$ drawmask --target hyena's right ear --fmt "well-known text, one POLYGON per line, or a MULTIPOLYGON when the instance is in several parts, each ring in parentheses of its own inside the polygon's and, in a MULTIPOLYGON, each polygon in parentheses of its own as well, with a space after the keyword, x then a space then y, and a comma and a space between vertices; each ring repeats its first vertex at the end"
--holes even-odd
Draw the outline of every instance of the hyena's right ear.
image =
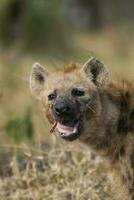
POLYGON ((38 63, 35 63, 32 67, 32 71, 30 77, 30 89, 32 94, 39 100, 41 99, 44 89, 44 84, 45 86, 46 79, 49 74, 49 72, 42 66, 38 63))

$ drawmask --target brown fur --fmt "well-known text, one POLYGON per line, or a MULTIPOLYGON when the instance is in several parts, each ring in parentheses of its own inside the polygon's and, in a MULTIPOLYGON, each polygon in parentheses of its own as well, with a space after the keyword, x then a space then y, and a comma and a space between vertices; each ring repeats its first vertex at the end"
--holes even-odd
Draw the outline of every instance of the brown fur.
MULTIPOLYGON (((119 177, 122 184, 121 191, 123 193, 123 197, 119 199, 128 200, 134 200, 134 86, 132 83, 125 81, 119 82, 121 83, 114 82, 109 79, 109 75, 103 63, 93 58, 86 63, 81 70, 79 66, 75 64, 72 64, 62 70, 54 73, 47 77, 46 77, 44 69, 44 79, 47 79, 46 83, 42 87, 41 82, 35 83, 35 79, 34 75, 35 71, 34 72, 31 79, 31 86, 32 92, 37 94, 37 88, 39 88, 38 95, 39 93, 40 98, 43 103, 46 114, 50 123, 54 123, 55 119, 52 113, 52 107, 54 104, 54 102, 49 102, 47 98, 48 94, 53 91, 57 92, 59 96, 70 98, 70 101, 74 102, 73 96, 71 98, 69 92, 71 88, 76 87, 80 85, 85 88, 85 96, 78 98, 77 101, 81 106, 80 111, 82 115, 82 119, 84 122, 84 127, 81 135, 79 138, 79 140, 90 146, 94 151, 106 158, 109 162, 111 167, 119 177)), ((34 68, 37 70, 37 67, 34 68)))
POLYGON ((71 63, 65 66, 63 71, 64 73, 68 73, 78 69, 78 64, 74 63, 71 63))

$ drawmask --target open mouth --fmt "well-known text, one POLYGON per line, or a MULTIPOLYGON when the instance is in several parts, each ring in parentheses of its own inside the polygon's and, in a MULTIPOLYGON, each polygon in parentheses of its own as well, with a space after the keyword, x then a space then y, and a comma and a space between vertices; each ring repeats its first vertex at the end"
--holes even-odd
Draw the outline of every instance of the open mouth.
POLYGON ((57 121, 56 129, 62 138, 69 141, 72 141, 76 139, 80 136, 80 132, 81 126, 80 121, 77 121, 75 124, 71 125, 68 123, 69 124, 65 124, 58 122, 57 121))

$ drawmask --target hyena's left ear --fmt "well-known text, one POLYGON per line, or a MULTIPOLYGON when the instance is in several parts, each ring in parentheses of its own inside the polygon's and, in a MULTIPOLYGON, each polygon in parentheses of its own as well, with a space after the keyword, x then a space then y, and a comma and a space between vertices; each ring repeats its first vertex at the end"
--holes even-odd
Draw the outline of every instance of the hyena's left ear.
POLYGON ((98 60, 97 58, 93 57, 91 58, 83 65, 82 70, 86 75, 88 77, 93 81, 95 85, 99 86, 106 87, 110 81, 110 77, 109 72, 107 68, 104 64, 104 63, 98 60))
POLYGON ((44 89, 44 84, 45 86, 46 79, 49 74, 49 72, 42 66, 38 63, 35 63, 32 67, 32 71, 30 77, 30 89, 32 94, 39 100, 41 99, 44 89))

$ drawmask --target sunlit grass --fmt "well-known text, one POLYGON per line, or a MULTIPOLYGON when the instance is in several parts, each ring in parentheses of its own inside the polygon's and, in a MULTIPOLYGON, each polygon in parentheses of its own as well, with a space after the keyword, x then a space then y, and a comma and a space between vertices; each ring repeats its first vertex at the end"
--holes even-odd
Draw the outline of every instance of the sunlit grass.
MULTIPOLYGON (((53 147, 49 148, 44 146, 44 148, 40 149, 36 147, 35 151, 26 146, 21 148, 14 147, 18 153, 11 156, 9 161, 5 163, 8 167, 9 174, 8 177, 3 180, 0 179, 0 199, 33 199, 40 200, 38 199, 51 200, 87 200, 85 199, 94 200, 98 200, 103 199, 112 200, 112 193, 108 178, 106 178, 105 174, 107 170, 103 163, 99 158, 92 155, 84 146, 80 146, 75 143, 75 147, 68 145, 62 145, 58 144, 58 147, 53 147)), ((13 151, 13 147, 9 147, 11 153, 13 151)), ((5 148, 8 149, 8 147, 5 148)))

